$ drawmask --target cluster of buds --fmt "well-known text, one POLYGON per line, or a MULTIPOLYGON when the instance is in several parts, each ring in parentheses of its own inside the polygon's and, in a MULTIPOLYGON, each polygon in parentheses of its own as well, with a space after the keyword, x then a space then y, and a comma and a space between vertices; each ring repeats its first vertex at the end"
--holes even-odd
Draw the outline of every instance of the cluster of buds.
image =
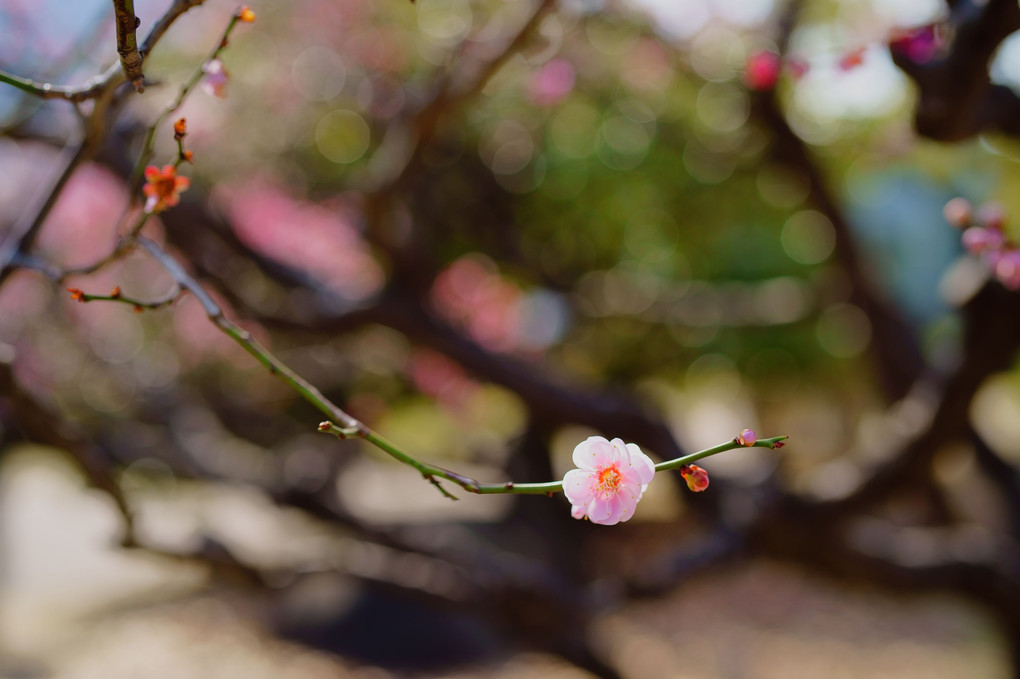
POLYGON ((994 203, 985 203, 975 212, 970 202, 963 198, 954 198, 945 205, 943 212, 946 219, 953 226, 962 230, 961 242, 967 251, 982 258, 986 262, 996 279, 1009 290, 1020 290, 1020 248, 1004 234, 1005 213, 1001 205, 994 203))

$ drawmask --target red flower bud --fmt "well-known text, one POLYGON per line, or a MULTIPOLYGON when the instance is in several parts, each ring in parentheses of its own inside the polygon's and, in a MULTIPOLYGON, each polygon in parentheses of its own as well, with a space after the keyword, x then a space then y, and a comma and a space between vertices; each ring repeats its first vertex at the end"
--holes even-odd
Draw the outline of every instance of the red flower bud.
POLYGON ((690 490, 694 492, 701 492, 707 489, 709 485, 709 478, 706 470, 694 464, 688 464, 680 468, 679 472, 686 482, 690 490))

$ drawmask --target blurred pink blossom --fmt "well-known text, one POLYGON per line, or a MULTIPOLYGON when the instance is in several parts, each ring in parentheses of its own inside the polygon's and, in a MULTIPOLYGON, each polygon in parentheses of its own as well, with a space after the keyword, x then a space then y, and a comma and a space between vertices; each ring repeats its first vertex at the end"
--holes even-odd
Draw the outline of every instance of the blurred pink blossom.
POLYGON ((562 480, 565 495, 572 505, 571 515, 576 519, 587 518, 594 523, 612 525, 627 520, 633 516, 637 504, 655 474, 654 463, 634 444, 626 444, 618 437, 611 441, 599 436, 593 436, 578 444, 574 449, 572 459, 577 468, 567 472, 562 480))
POLYGON ((65 266, 81 266, 89 264, 107 255, 113 249, 118 221, 127 203, 127 192, 122 182, 106 169, 94 164, 84 164, 73 174, 41 229, 38 243, 47 258, 55 260, 65 266))
POLYGON ((1002 247, 1005 241, 1003 234, 999 229, 979 227, 972 227, 965 230, 962 235, 961 240, 964 247, 967 251, 973 254, 980 254, 985 251, 996 250, 1002 247))
POLYGON ((573 90, 576 76, 574 67, 566 59, 553 59, 545 64, 533 75, 528 88, 532 100, 537 106, 551 107, 564 99, 573 90))
POLYGON ((407 366, 408 373, 417 388, 445 405, 457 408, 464 406, 477 391, 478 386, 459 365, 441 354, 427 350, 418 350, 413 353, 407 366))
POLYGON ((1011 248, 1001 254, 994 266, 994 272, 998 280, 1007 288, 1011 290, 1020 290, 1020 250, 1011 248))
POLYGON ((268 180, 256 179, 241 187, 221 189, 219 196, 226 205, 227 213, 238 236, 254 249, 279 262, 306 272, 348 300, 364 299, 377 291, 383 283, 383 274, 354 225, 354 216, 342 202, 330 207, 292 197, 282 188, 268 180))
POLYGON ((467 330, 473 339, 487 348, 496 351, 511 351, 517 348, 520 342, 521 292, 516 286, 503 279, 496 270, 495 264, 485 257, 468 255, 453 262, 436 277, 431 294, 433 305, 444 316, 467 330))
POLYGON ((779 55, 770 51, 765 50, 752 53, 748 58, 745 68, 744 81, 749 88, 761 91, 768 90, 774 87, 779 77, 781 63, 779 55))
POLYGON ((229 81, 229 73, 220 59, 212 59, 201 67, 206 76, 202 81, 201 86, 206 93, 219 98, 226 98, 226 87, 229 81))

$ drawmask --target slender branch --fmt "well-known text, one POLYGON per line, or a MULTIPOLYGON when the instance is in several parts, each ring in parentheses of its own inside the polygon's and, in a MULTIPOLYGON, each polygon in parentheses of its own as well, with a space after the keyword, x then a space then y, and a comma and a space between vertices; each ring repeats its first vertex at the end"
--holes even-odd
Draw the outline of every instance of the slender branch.
POLYGON ((286 383, 307 401, 332 419, 342 423, 345 428, 354 428, 363 426, 354 418, 327 399, 319 390, 290 369, 253 338, 251 334, 225 317, 221 308, 204 288, 184 270, 182 266, 155 242, 143 237, 137 237, 137 243, 151 255, 172 275, 179 285, 190 292, 199 301, 207 315, 219 329, 229 336, 275 375, 286 383))
POLYGON ((117 49, 120 59, 120 64, 126 78, 135 88, 139 93, 144 90, 143 84, 144 78, 142 70, 142 58, 139 52, 136 39, 136 31, 139 21, 135 14, 133 0, 113 0, 115 15, 117 49))
POLYGON ((179 286, 169 295, 162 299, 148 302, 128 297, 122 294, 119 286, 114 288, 110 295, 96 295, 88 294, 76 288, 67 288, 74 300, 84 303, 92 301, 109 301, 121 303, 132 306, 136 312, 140 312, 144 309, 156 310, 172 304, 180 295, 182 290, 179 286))

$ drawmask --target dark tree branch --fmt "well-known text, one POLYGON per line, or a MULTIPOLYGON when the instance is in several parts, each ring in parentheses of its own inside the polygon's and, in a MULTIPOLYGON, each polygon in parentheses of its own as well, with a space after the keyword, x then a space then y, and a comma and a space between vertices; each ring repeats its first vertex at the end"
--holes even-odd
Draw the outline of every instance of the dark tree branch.
POLYGON ((1012 0, 962 0, 953 7, 950 20, 954 37, 951 50, 945 57, 925 63, 915 63, 907 55, 893 51, 894 62, 917 84, 919 97, 915 115, 915 124, 919 134, 940 141, 959 141, 988 130, 1020 135, 1020 124, 1017 113, 1020 109, 1020 99, 1009 88, 991 85, 989 70, 991 60, 1002 41, 1009 35, 1020 28, 1020 6, 1012 0))

